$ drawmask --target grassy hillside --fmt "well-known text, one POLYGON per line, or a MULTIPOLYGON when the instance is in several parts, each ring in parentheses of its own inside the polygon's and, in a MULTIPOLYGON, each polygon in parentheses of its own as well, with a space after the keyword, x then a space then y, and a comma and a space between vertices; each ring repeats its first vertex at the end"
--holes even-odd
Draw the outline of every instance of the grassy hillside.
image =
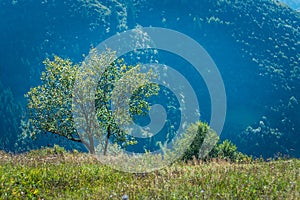
POLYGON ((120 199, 125 194, 129 196, 129 199, 299 199, 300 178, 299 176, 300 160, 284 160, 265 162, 260 161, 244 164, 229 163, 224 161, 215 161, 208 163, 204 163, 196 162, 188 164, 178 163, 159 171, 147 174, 130 174, 116 171, 100 164, 97 160, 86 154, 72 153, 66 153, 51 149, 33 151, 27 154, 15 155, 10 155, 0 151, 0 199, 120 199))

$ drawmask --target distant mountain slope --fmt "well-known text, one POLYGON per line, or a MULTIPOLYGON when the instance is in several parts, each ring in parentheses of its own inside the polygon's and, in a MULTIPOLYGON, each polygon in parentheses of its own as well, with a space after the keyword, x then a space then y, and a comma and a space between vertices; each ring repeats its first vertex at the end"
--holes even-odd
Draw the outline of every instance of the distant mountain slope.
MULTIPOLYGON (((177 29, 192 35, 205 47, 214 58, 222 74, 227 87, 228 105, 228 120, 236 106, 243 105, 246 109, 237 111, 243 116, 254 112, 261 113, 261 117, 251 124, 240 134, 243 139, 239 137, 235 140, 245 152, 259 155, 272 156, 277 151, 287 154, 300 156, 300 143, 299 139, 300 127, 300 103, 300 41, 300 14, 281 3, 270 0, 263 0, 225 1, 221 0, 183 1, 177 2, 167 0, 149 7, 157 8, 157 12, 165 6, 174 11, 171 18, 166 13, 164 26, 177 29), (178 21, 175 12, 177 7, 190 8, 186 14, 184 8, 179 14, 191 15, 191 18, 185 18, 178 21)), ((227 122, 227 126, 234 125, 235 121, 227 122)), ((142 14, 143 18, 150 14, 146 12, 142 14)), ((138 16, 137 18, 138 23, 142 23, 138 16)), ((231 127, 227 134, 233 131, 231 127)), ((235 120, 243 117, 234 117, 235 120)))
POLYGON ((298 0, 280 0, 280 1, 285 3, 290 6, 290 7, 295 9, 298 10, 300 9, 300 1, 298 0))
POLYGON ((223 136, 233 139, 238 143, 240 150, 258 155, 271 156, 278 151, 300 157, 300 91, 300 14, 282 3, 272 0, 164 0, 158 1, 136 0, 70 0, 60 1, 50 0, 37 3, 35 0, 21 1, 6 1, 0 1, 0 42, 1 46, 0 77, 4 85, 12 88, 14 94, 23 99, 24 92, 31 86, 38 84, 42 60, 54 54, 70 58, 75 61, 82 61, 82 55, 87 53, 89 48, 97 44, 112 35, 125 30, 134 28, 136 25, 164 27, 179 31, 190 36, 201 44, 205 48, 215 61, 224 79, 228 100, 228 113, 223 136))

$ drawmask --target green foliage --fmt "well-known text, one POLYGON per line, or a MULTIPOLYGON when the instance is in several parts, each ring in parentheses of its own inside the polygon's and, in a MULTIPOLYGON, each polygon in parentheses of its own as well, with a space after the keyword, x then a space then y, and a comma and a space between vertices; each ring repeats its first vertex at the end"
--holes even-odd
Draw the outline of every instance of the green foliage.
POLYGON ((131 114, 143 114, 145 110, 149 110, 150 106, 144 97, 148 97, 157 94, 159 89, 157 85, 149 83, 154 76, 153 72, 141 73, 139 66, 128 66, 121 60, 115 62, 115 52, 107 51, 99 55, 95 49, 90 50, 90 56, 87 62, 82 63, 82 67, 73 64, 70 60, 60 58, 56 55, 53 61, 46 59, 44 63, 46 67, 46 71, 42 73, 41 79, 42 84, 33 88, 26 94, 30 116, 28 127, 32 127, 31 134, 33 136, 42 132, 48 132, 65 137, 70 140, 84 143, 88 148, 91 153, 95 153, 94 138, 102 138, 105 134, 107 139, 104 154, 106 150, 108 140, 112 135, 116 142, 127 142, 131 144, 132 142, 126 133, 119 128, 120 124, 128 122, 127 112, 123 112, 127 104, 129 106, 131 114), (83 133, 78 134, 75 124, 72 109, 74 105, 81 107, 76 113, 77 123, 82 124, 83 133), (113 112, 111 106, 112 102, 119 109, 113 112), (97 124, 92 123, 96 115, 97 117, 97 124), (129 98, 131 93, 136 98, 129 98), (99 79, 94 80, 93 77, 99 77, 99 79), (89 106, 94 104, 95 106, 89 106))
POLYGON ((223 142, 219 142, 219 138, 215 131, 212 130, 207 123, 199 122, 190 125, 187 129, 186 134, 189 135, 196 132, 194 139, 189 148, 185 152, 182 159, 186 161, 191 160, 195 158, 198 159, 204 159, 204 160, 212 158, 217 158, 226 159, 230 161, 246 161, 251 160, 251 158, 237 151, 237 147, 233 143, 228 140, 224 140, 223 142), (214 148, 208 148, 209 153, 203 154, 203 150, 201 150, 201 146, 204 144, 204 140, 206 145, 213 147, 214 148), (207 155, 203 158, 202 155, 207 155))
POLYGON ((62 155, 49 152, 54 150, 48 149, 46 155, 44 150, 35 150, 34 153, 14 155, 7 154, 0 151, 0 199, 120 199, 125 194, 129 196, 129 199, 299 199, 299 189, 300 185, 299 176, 300 161, 295 159, 293 160, 282 160, 266 162, 257 161, 244 164, 230 163, 225 161, 211 162, 204 164, 198 163, 192 164, 178 163, 158 171, 146 174, 133 174, 116 171, 106 166, 100 164, 96 159, 89 155, 85 154, 63 153, 62 155))
POLYGON ((159 89, 157 84, 151 84, 150 80, 154 77, 154 75, 151 70, 146 73, 140 73, 140 66, 126 66, 123 60, 118 60, 116 68, 115 64, 107 66, 102 74, 97 86, 96 97, 96 112, 100 125, 100 127, 106 130, 110 130, 114 137, 115 142, 122 142, 126 147, 126 145, 135 143, 132 138, 129 138, 127 134, 119 127, 130 122, 133 115, 141 115, 146 114, 146 111, 150 110, 150 106, 146 99, 153 95, 157 95, 159 89), (111 111, 111 102, 115 108, 114 112, 111 111), (128 108, 130 113, 128 116, 128 108))
POLYGON ((200 156, 200 148, 204 141, 205 137, 206 137, 212 142, 210 143, 215 143, 214 140, 218 141, 218 137, 215 132, 212 131, 207 123, 204 123, 200 121, 190 125, 187 129, 185 134, 188 135, 192 135, 195 137, 194 138, 191 144, 187 150, 185 152, 183 158, 185 160, 189 160, 193 159, 193 157, 199 158, 200 156))
POLYGON ((42 131, 49 132, 63 136, 76 141, 80 140, 74 129, 71 109, 72 101, 72 90, 78 69, 78 66, 73 64, 69 59, 65 60, 57 56, 55 56, 53 61, 46 59, 44 62, 46 72, 42 72, 41 79, 42 84, 33 88, 25 95, 28 100, 27 106, 29 111, 30 117, 29 121, 33 127, 33 129, 31 133, 33 137, 42 131))
POLYGON ((67 152, 64 147, 62 147, 58 145, 54 145, 53 148, 45 147, 43 147, 37 150, 32 150, 29 152, 28 152, 26 156, 29 158, 41 157, 45 157, 55 155, 61 155, 61 156, 65 154, 66 152, 67 154, 67 152))
POLYGON ((217 144, 215 148, 214 149, 214 153, 210 156, 212 157, 216 157, 229 160, 232 161, 238 161, 246 162, 252 159, 252 158, 240 152, 238 152, 236 145, 232 143, 232 142, 228 140, 225 140, 221 143, 217 144))

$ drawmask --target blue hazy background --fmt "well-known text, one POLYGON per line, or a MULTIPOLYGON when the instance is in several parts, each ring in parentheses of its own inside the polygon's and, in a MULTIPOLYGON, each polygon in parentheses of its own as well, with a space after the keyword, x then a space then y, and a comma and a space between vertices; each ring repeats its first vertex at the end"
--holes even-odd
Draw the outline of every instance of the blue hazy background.
MULTIPOLYGON (((0 138, 0 149, 16 152, 58 143, 70 149, 74 148, 85 149, 80 145, 71 143, 60 138, 45 134, 34 141, 28 139, 22 140, 21 120, 26 122, 26 102, 24 95, 30 88, 40 83, 39 77, 44 68, 42 61, 46 58, 56 55, 65 58, 69 58, 76 63, 81 62, 91 47, 95 46, 105 39, 117 33, 140 26, 164 27, 179 31, 193 38, 203 46, 214 60, 222 75, 226 89, 228 108, 224 129, 221 135, 221 139, 230 139, 237 145, 240 151, 257 156, 271 157, 279 152, 285 155, 300 157, 300 146, 299 142, 300 128, 300 57, 299 53, 300 19, 298 9, 300 8, 298 0, 282 0, 286 3, 269 0, 246 1, 197 0, 174 0, 151 1, 141 0, 46 0, 42 1, 34 0, 1 0, 0 5, 0 138)), ((187 68, 183 71, 186 78, 194 84, 194 88, 201 100, 201 120, 209 122, 210 116, 210 101, 207 90, 200 77, 195 75, 186 62, 167 54, 165 62, 169 65, 176 65, 178 69, 187 68)))

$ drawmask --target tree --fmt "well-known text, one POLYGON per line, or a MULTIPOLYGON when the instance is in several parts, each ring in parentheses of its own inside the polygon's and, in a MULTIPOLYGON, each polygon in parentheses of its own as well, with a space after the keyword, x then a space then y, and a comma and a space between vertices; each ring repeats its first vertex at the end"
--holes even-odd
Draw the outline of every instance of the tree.
POLYGON ((113 140, 116 143, 125 145, 132 144, 134 140, 120 126, 129 122, 131 116, 145 114, 150 108, 150 104, 146 101, 148 97, 158 94, 159 88, 157 84, 152 84, 151 79, 155 77, 151 70, 141 74, 139 66, 127 66, 123 60, 116 60, 115 53, 108 50, 99 55, 96 49, 91 49, 89 58, 81 66, 74 64, 68 59, 63 59, 55 55, 53 60, 46 59, 44 63, 46 71, 42 72, 41 79, 42 84, 33 88, 26 94, 30 116, 29 121, 33 129, 32 136, 43 132, 47 132, 61 136, 73 141, 83 143, 88 149, 90 153, 95 154, 95 139, 103 139, 105 136, 105 144, 103 153, 106 154, 109 140, 113 140), (124 111, 124 102, 127 102, 130 115, 124 111), (111 109, 114 102, 116 110, 111 109), (97 124, 93 123, 96 118, 97 124), (74 116, 74 107, 76 111, 74 116))
MULTIPOLYGON (((201 158, 202 154, 208 154, 208 157, 213 151, 214 153, 214 148, 207 150, 212 150, 209 152, 205 152, 207 153, 202 152, 201 147, 204 143, 205 138, 207 138, 206 145, 212 147, 214 147, 217 141, 219 141, 219 138, 215 131, 212 130, 207 123, 205 123, 198 121, 198 122, 190 124, 187 128, 185 133, 186 137, 190 135, 193 135, 193 139, 188 149, 186 149, 184 154, 183 155, 183 160, 190 160, 194 158, 192 157, 198 158, 196 159, 201 158)), ((204 148, 204 151, 206 151, 206 148, 204 148)))

